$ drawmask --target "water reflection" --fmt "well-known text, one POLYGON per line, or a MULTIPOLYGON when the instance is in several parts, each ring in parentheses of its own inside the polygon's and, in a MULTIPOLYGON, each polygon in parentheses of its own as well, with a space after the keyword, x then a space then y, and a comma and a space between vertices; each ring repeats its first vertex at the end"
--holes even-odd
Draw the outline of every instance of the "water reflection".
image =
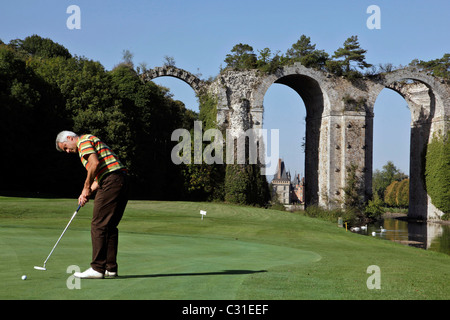
POLYGON ((379 237, 384 239, 393 241, 407 245, 434 251, 445 253, 450 255, 450 225, 427 222, 411 221, 407 221, 405 217, 400 217, 398 218, 387 218, 368 225, 366 230, 360 229, 359 233, 371 236, 379 237))

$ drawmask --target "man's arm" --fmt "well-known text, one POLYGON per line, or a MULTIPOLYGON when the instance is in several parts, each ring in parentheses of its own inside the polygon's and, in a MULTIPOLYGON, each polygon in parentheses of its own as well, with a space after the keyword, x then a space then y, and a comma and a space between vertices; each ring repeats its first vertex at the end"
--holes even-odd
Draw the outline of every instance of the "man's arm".
POLYGON ((82 192, 78 200, 79 200, 79 204, 83 206, 87 203, 92 192, 92 187, 96 187, 96 182, 94 185, 94 180, 96 176, 98 169, 99 165, 99 161, 97 155, 94 153, 90 153, 92 154, 87 155, 87 159, 88 163, 86 170, 87 170, 87 175, 82 192))

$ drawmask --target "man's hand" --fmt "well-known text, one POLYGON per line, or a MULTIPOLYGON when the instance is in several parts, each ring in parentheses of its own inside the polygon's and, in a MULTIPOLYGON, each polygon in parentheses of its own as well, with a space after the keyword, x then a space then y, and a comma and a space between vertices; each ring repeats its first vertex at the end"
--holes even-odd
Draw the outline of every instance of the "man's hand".
POLYGON ((78 201, 79 205, 84 206, 89 200, 89 198, 92 192, 91 188, 85 188, 87 187, 83 188, 82 192, 78 199, 78 201))

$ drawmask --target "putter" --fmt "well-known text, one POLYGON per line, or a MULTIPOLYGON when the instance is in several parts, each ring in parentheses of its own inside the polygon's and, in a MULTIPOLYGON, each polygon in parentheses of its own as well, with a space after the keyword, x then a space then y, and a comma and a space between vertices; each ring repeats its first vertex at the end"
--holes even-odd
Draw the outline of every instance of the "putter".
POLYGON ((61 235, 52 249, 50 253, 44 262, 43 266, 42 267, 38 266, 34 266, 34 269, 44 271, 46 271, 46 264, 53 252, 63 236, 66 231, 80 209, 81 207, 81 205, 80 204, 72 216, 70 220, 67 225, 63 231, 61 235))

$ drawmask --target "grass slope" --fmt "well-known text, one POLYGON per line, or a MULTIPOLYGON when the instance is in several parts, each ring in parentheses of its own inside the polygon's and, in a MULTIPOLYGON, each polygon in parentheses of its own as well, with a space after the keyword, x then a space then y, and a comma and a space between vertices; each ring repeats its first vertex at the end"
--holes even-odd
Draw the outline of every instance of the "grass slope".
POLYGON ((82 208, 47 264, 47 271, 35 271, 32 266, 42 264, 76 208, 75 200, 15 198, 0 197, 0 299, 277 299, 450 299, 449 268, 450 259, 448 255, 405 246, 387 241, 346 232, 334 224, 292 213, 248 207, 211 203, 139 201, 130 201, 120 226, 119 255, 119 279, 81 280, 78 290, 67 288, 78 284, 71 275, 74 271, 68 266, 78 266, 82 271, 89 266, 91 252, 90 241, 90 219, 92 212, 92 202, 82 208), (368 290, 366 282, 370 275, 366 272, 370 264, 379 266, 381 273, 381 289, 368 290), (200 210, 207 210, 207 215, 201 220, 200 210), (20 280, 22 274, 28 274, 28 281, 20 280))

